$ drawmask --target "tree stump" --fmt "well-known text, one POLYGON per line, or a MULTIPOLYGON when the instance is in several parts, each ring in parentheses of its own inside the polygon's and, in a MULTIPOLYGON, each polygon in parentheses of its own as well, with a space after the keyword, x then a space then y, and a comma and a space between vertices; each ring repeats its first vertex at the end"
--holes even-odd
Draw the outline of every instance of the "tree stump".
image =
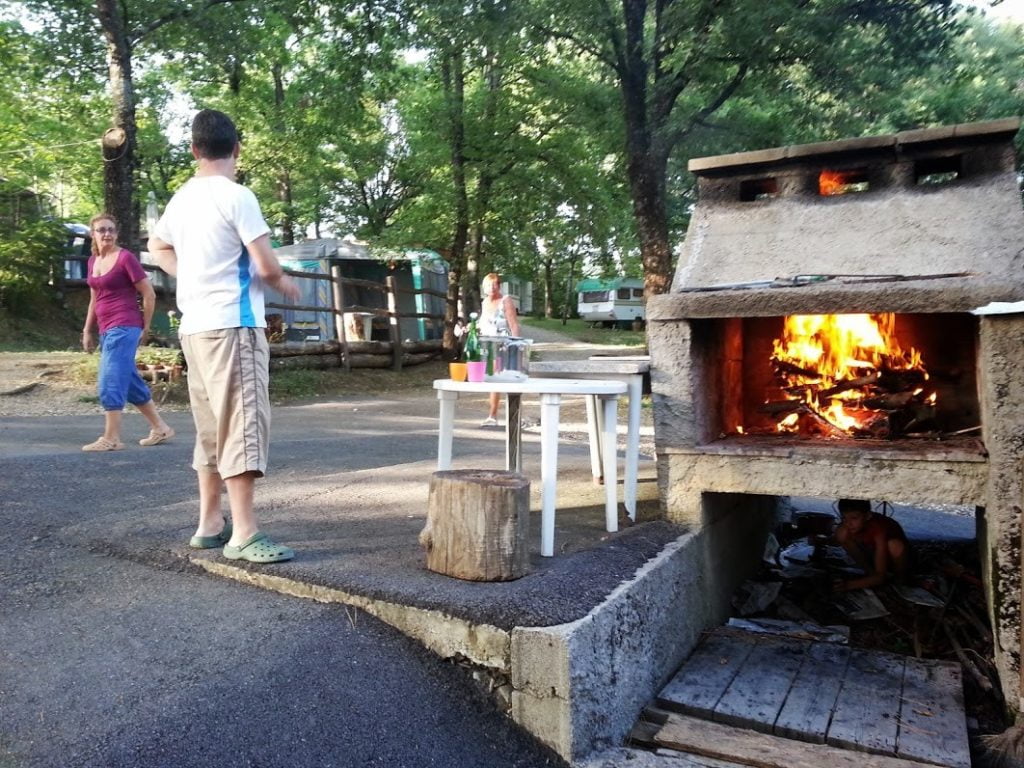
POLYGON ((430 481, 427 521, 419 539, 426 550, 426 566, 429 570, 462 579, 480 581, 504 581, 518 579, 529 572, 529 550, 527 542, 529 523, 529 480, 520 474, 506 471, 478 470, 451 470, 434 472, 430 481))

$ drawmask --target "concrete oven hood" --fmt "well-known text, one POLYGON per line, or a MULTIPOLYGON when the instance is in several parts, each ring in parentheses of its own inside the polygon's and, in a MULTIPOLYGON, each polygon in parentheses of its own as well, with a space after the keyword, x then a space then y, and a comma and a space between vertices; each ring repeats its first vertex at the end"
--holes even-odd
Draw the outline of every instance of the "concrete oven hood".
POLYGON ((698 177, 699 195, 670 294, 651 298, 647 317, 657 320, 858 312, 965 312, 994 301, 1024 301, 1024 225, 1012 141, 1021 120, 1009 119, 695 159, 688 166, 698 177), (835 172, 852 181, 849 193, 825 197, 818 191, 821 172, 835 172))

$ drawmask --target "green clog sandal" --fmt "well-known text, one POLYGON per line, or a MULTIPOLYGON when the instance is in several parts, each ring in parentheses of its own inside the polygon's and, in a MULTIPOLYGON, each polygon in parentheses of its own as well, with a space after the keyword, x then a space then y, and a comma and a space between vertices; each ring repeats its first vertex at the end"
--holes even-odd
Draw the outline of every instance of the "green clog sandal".
POLYGON ((230 539, 232 532, 232 525, 231 521, 225 518, 223 530, 218 534, 211 536, 194 536, 190 539, 189 546, 196 549, 210 549, 224 546, 230 539))
POLYGON ((223 556, 230 560, 244 560, 255 563, 273 563, 291 560, 294 556, 294 551, 288 547, 273 543, 265 533, 258 532, 240 546, 234 547, 226 544, 223 548, 223 556))

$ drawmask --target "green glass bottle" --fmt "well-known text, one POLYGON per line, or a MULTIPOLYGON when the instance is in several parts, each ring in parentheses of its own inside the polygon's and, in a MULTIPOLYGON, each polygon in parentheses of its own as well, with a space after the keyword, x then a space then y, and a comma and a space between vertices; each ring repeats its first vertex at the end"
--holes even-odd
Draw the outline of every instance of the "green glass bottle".
POLYGON ((477 362, 481 361, 481 348, 478 336, 477 323, 477 313, 471 313, 464 348, 464 357, 466 362, 477 362))

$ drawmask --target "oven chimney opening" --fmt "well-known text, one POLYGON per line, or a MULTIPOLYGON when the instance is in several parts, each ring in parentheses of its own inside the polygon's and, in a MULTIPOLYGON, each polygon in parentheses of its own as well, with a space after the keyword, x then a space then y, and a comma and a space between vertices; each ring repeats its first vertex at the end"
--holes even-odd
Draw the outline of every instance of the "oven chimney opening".
POLYGON ((825 169, 819 175, 819 195, 824 196, 836 196, 853 193, 866 192, 869 188, 869 179, 866 169, 837 170, 825 169))

